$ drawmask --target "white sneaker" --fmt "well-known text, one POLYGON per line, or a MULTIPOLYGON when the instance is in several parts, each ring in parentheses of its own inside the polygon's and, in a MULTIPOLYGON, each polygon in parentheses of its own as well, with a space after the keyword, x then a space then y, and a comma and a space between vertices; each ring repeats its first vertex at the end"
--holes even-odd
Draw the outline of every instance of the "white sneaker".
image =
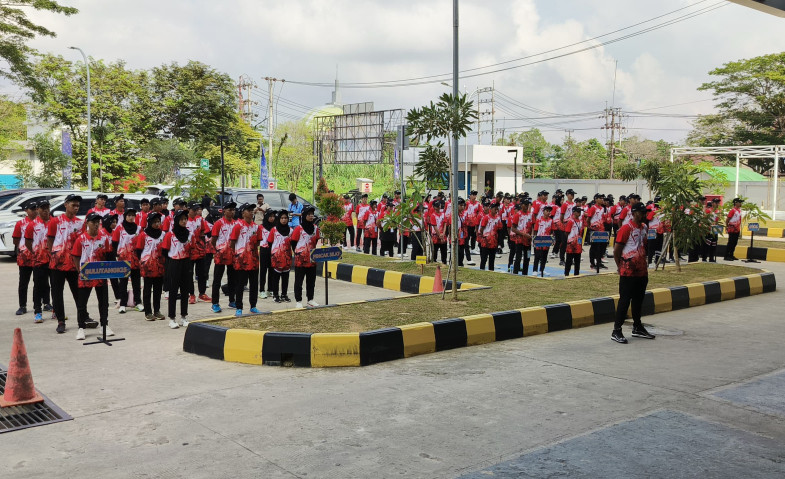
POLYGON ((169 298, 169 292, 167 291, 165 292, 164 293, 164 299, 168 300, 169 298))
POLYGON ((467 265, 473 266, 477 264, 473 261, 467 261, 467 265))
POLYGON ((106 330, 106 336, 113 336, 116 334, 107 326, 105 330, 106 330))
POLYGON ((136 310, 139 312, 144 312, 144 307, 141 303, 136 306, 136 310))
POLYGON ((297 302, 295 307, 298 309, 303 309, 303 305, 302 302, 297 302))
POLYGON ((76 335, 76 340, 85 340, 85 333, 83 328, 79 328, 76 335))
POLYGON ((174 319, 170 319, 169 322, 169 327, 172 329, 177 329, 180 327, 174 319))
POLYGON ((187 327, 189 323, 189 322, 187 319, 187 317, 181 317, 180 322, 180 326, 185 327, 187 327))
POLYGON ((550 259, 554 259, 558 256, 557 255, 553 253, 551 254, 550 255, 550 259))
POLYGON ((119 308, 120 306, 121 300, 117 299, 116 301, 115 299, 115 303, 114 305, 115 309, 119 308))
POLYGON ((124 306, 120 306, 119 309, 119 313, 121 314, 125 314, 126 312, 126 307, 124 306))
POLYGON ((267 297, 267 293, 264 291, 260 291, 258 295, 259 298, 262 299, 266 299, 267 297))
POLYGON ((307 304, 308 306, 313 308, 314 307, 318 307, 319 305, 316 301, 312 300, 311 300, 307 302, 307 304))

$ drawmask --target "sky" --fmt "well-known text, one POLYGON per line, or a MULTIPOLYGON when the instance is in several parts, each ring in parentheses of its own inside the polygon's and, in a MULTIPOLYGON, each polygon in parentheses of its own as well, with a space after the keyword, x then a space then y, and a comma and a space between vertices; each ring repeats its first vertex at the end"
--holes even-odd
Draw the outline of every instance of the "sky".
MULTIPOLYGON (((494 87, 495 127, 497 136, 539 127, 549 141, 560 142, 568 134, 579 140, 605 137, 603 110, 611 104, 622 110, 623 135, 682 142, 689 132, 691 119, 684 116, 713 112, 712 94, 696 90, 712 77, 707 73, 727 62, 785 50, 784 19, 719 0, 460 0, 460 70, 469 70, 460 81, 461 90, 471 94, 479 88, 494 87), (674 20, 679 22, 625 39, 621 37, 674 20), (588 51, 551 58, 589 47, 588 51), (650 117, 651 112, 676 116, 650 117)), ((82 57, 67 46, 79 46, 91 57, 107 61, 124 60, 130 68, 149 68, 165 63, 199 60, 237 79, 243 74, 256 84, 251 97, 260 122, 266 118, 268 87, 264 77, 282 79, 273 85, 276 123, 302 118, 310 110, 331 101, 332 86, 309 86, 298 83, 331 84, 339 76, 343 103, 374 102, 375 109, 408 109, 426 104, 451 88, 440 83, 448 78, 434 77, 431 83, 392 87, 350 88, 351 84, 394 81, 452 73, 452 2, 448 0, 287 0, 283 1, 253 0, 61 0, 62 4, 78 8, 81 13, 68 17, 32 11, 31 18, 57 33, 57 37, 33 39, 30 46, 78 61, 82 57)), ((479 94, 483 111, 490 110, 490 92, 479 94)), ((482 144, 489 144, 491 125, 483 124, 482 144)), ((477 143, 476 132, 469 137, 470 143, 477 143)))

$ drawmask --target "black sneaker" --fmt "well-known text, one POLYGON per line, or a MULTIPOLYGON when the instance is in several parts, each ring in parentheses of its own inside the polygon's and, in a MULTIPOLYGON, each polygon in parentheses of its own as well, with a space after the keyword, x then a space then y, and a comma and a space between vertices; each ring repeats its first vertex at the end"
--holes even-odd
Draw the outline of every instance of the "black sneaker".
POLYGON ((27 313, 26 307, 20 307, 16 312, 15 314, 18 315, 23 315, 27 313))
POLYGON ((45 312, 49 312, 53 310, 53 307, 51 305, 47 304, 43 306, 43 311, 45 312))
POLYGON ((66 332, 65 322, 63 321, 59 321, 57 326, 56 331, 58 334, 62 334, 66 332))
POLYGON ((99 323, 97 321, 89 319, 85 321, 85 328, 92 329, 93 329, 97 328, 99 323))
POLYGON ((282 301, 280 297, 276 295, 275 297, 274 295, 274 302, 277 303, 281 303, 282 301))
POLYGON ((611 336, 611 339, 617 343, 626 344, 628 343, 627 339, 624 336, 621 330, 616 330, 614 329, 611 336))
POLYGON ((565 262, 564 261, 560 261, 559 264, 559 266, 565 266, 565 262))
POLYGON ((289 295, 282 295, 281 298, 281 300, 288 303, 289 302, 291 302, 291 299, 287 296, 289 295))
POLYGON ((639 327, 633 327, 632 334, 633 338, 634 337, 649 339, 655 339, 656 336, 651 334, 642 326, 637 326, 639 327))
POLYGON ((607 267, 604 263, 599 263, 598 267, 601 269, 608 269, 608 265, 607 267))

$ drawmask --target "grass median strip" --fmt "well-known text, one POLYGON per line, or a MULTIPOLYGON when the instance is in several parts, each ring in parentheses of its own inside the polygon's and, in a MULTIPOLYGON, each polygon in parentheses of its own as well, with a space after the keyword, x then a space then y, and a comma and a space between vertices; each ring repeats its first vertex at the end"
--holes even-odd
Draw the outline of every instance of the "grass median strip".
MULTIPOLYGON (((459 292, 459 301, 454 302, 448 299, 442 300, 440 295, 430 295, 312 310, 305 310, 272 315, 252 316, 213 323, 225 327, 288 332, 359 332, 395 326, 536 306, 607 296, 618 293, 618 275, 589 276, 568 281, 543 281, 532 278, 461 268, 458 280, 491 287, 475 291, 459 292)), ((664 271, 650 272, 648 289, 682 285, 750 274, 760 270, 740 266, 703 263, 688 265, 678 274, 672 266, 664 271)), ((394 259, 344 253, 343 262, 406 273, 433 276, 436 270, 435 265, 426 265, 422 274, 420 267, 412 262, 398 262, 394 259)), ((447 271, 443 269, 445 280, 447 271)))

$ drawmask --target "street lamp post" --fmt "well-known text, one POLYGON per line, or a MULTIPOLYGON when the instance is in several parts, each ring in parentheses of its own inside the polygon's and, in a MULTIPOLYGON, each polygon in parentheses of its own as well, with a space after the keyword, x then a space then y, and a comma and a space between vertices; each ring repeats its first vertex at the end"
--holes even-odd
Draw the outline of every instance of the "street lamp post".
POLYGON ((88 184, 88 191, 92 191, 92 169, 91 146, 91 94, 90 71, 88 58, 82 49, 77 47, 72 46, 68 49, 78 50, 81 54, 85 62, 87 73, 87 162, 88 184))
POLYGON ((514 153, 514 196, 517 197, 517 179, 518 181, 517 174, 517 163, 518 149, 508 149, 508 153, 514 153))
POLYGON ((221 135, 219 138, 220 145, 221 167, 221 206, 225 205, 225 179, 224 156, 224 141, 228 139, 228 136, 221 135))

